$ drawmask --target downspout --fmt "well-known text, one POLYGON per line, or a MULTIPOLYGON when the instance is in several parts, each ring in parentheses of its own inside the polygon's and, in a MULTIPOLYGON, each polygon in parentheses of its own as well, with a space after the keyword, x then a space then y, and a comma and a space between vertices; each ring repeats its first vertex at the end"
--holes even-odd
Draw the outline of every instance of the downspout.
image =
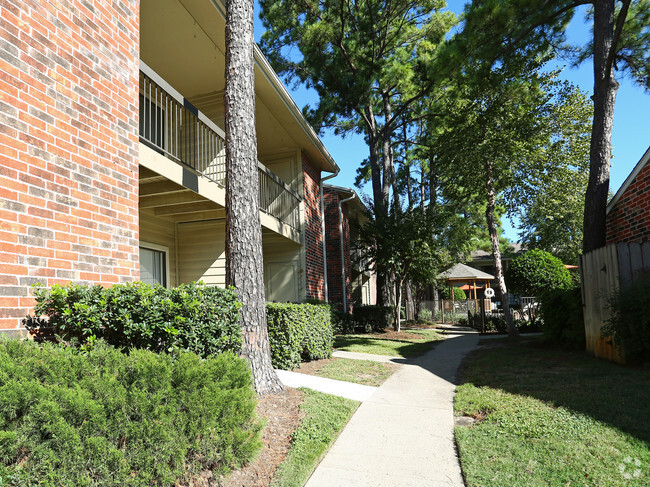
POLYGON ((345 262, 344 251, 343 228, 342 204, 349 201, 354 199, 356 195, 354 192, 351 197, 344 199, 339 201, 338 205, 339 219, 340 252, 341 257, 342 275, 342 284, 343 306, 343 312, 347 314, 347 290, 346 285, 345 262))
POLYGON ((324 290, 324 298, 325 302, 328 302, 328 292, 327 275, 326 236, 325 219, 324 196, 323 185, 326 180, 336 177, 340 173, 340 169, 337 165, 336 171, 328 176, 321 178, 319 186, 320 186, 320 199, 321 221, 322 242, 323 262, 324 290))

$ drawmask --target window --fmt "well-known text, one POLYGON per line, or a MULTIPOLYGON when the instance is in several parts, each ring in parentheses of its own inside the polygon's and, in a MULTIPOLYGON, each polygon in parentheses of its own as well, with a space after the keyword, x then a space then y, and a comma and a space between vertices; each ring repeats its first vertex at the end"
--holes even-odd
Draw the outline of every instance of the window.
POLYGON ((167 249, 158 246, 152 248, 148 247, 140 247, 140 280, 145 283, 153 285, 158 284, 166 287, 168 284, 168 274, 167 249))

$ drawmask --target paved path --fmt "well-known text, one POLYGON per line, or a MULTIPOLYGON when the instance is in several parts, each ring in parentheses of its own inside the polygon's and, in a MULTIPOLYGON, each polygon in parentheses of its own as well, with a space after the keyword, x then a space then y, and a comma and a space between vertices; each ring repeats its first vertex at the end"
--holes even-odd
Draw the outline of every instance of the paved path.
POLYGON ((359 401, 365 401, 377 391, 378 387, 363 385, 315 376, 282 370, 275 370, 282 383, 286 386, 294 388, 305 387, 321 392, 359 401))
POLYGON ((307 483, 307 487, 407 487, 464 486, 456 452, 453 431, 453 401, 455 375, 463 356, 474 348, 479 340, 477 334, 463 330, 460 335, 452 335, 430 352, 416 359, 402 361, 403 365, 376 392, 363 402, 307 483))

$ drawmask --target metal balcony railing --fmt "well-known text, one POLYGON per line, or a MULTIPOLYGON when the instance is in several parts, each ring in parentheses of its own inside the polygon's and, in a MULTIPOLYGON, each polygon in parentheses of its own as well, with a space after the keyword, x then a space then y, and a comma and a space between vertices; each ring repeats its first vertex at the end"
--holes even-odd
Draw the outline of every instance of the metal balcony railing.
MULTIPOLYGON (((140 141, 174 161, 184 165, 225 188, 225 135, 221 129, 196 108, 145 64, 141 63, 139 86, 140 100, 140 141)), ((258 162, 259 188, 259 206, 261 210, 299 231, 299 206, 301 199, 293 189, 262 164, 258 162)))

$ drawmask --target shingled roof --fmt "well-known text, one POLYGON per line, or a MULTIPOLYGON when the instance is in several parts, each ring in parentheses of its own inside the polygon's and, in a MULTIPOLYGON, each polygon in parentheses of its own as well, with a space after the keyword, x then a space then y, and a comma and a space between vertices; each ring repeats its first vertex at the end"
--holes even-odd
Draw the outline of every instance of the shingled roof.
POLYGON ((491 275, 479 270, 463 264, 458 263, 440 274, 436 277, 451 280, 456 280, 460 281, 467 280, 491 280, 495 277, 491 275))

